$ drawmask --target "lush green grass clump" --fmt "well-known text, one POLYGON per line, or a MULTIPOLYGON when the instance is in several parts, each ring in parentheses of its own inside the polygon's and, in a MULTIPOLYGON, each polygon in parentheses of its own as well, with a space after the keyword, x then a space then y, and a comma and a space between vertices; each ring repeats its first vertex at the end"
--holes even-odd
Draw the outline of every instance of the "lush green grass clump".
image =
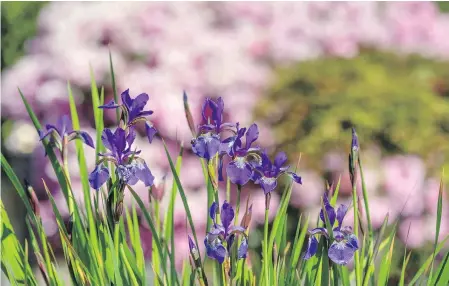
MULTIPOLYGON (((363 194, 359 197, 354 188, 352 202, 355 209, 354 232, 360 242, 354 258, 354 268, 335 264, 327 256, 327 241, 320 238, 317 254, 308 260, 303 260, 309 220, 318 220, 316 213, 311 217, 304 215, 298 220, 294 237, 287 237, 287 209, 292 190, 290 184, 283 192, 281 202, 274 220, 269 226, 267 215, 265 220, 262 262, 249 264, 251 258, 226 260, 222 265, 196 251, 204 239, 205 233, 196 233, 186 195, 178 177, 182 164, 182 149, 176 160, 166 153, 174 178, 168 211, 164 220, 145 207, 142 201, 132 188, 128 188, 136 200, 131 208, 125 207, 122 215, 116 217, 109 211, 98 211, 103 206, 108 207, 109 198, 114 197, 117 189, 114 177, 106 190, 99 190, 92 202, 82 142, 77 141, 78 164, 82 175, 85 205, 78 205, 72 198, 72 190, 66 164, 61 164, 47 140, 43 140, 44 147, 56 173, 71 214, 69 224, 64 222, 49 190, 46 187, 57 221, 66 263, 70 271, 71 283, 76 285, 297 285, 385 285, 389 283, 390 271, 395 244, 395 229, 386 231, 388 216, 379 232, 374 231, 370 223, 369 209, 361 162, 357 149, 351 148, 350 171, 352 176, 362 176, 363 194), (181 272, 175 270, 175 255, 173 215, 176 193, 181 195, 192 237, 190 264, 187 260, 181 272), (139 232, 138 207, 142 213, 144 220, 151 227, 153 238, 152 260, 147 264, 144 258, 139 232)), ((2 154, 1 164, 3 170, 20 196, 27 210, 27 227, 30 235, 23 246, 19 243, 2 202, 1 209, 2 269, 12 285, 37 285, 37 275, 42 275, 47 285, 66 285, 60 274, 53 250, 45 234, 31 186, 24 187, 2 154), (36 257, 40 272, 34 273, 28 260, 30 256, 36 257)), ((440 262, 435 260, 447 239, 438 241, 442 209, 442 186, 438 201, 438 217, 435 223, 436 236, 433 250, 413 277, 404 277, 411 252, 406 252, 400 279, 400 285, 409 284, 447 285, 449 281, 449 254, 445 254, 440 262)), ((92 77, 92 101, 97 131, 96 140, 97 151, 104 151, 101 136, 104 127, 102 110, 97 107, 104 103, 103 88, 100 92, 92 77)), ((215 175, 216 162, 212 160, 208 163, 202 161, 209 202, 216 201, 218 189, 215 175)), ((75 130, 79 129, 77 110, 68 84, 73 126, 75 130)), ((22 94, 22 99, 37 130, 41 129, 41 125, 22 94)), ((335 206, 339 191, 339 184, 330 188, 330 204, 335 206)), ((191 118, 188 103, 185 102, 187 119, 191 118)), ((349 133, 344 135, 347 141, 344 145, 350 146, 349 133)), ((325 223, 328 233, 332 233, 332 225, 325 223)), ((115 82, 111 64, 112 83, 115 82)), ((325 221, 329 222, 329 216, 325 213, 325 221)), ((158 202, 153 200, 156 210, 158 202)), ((110 166, 112 175, 114 166, 110 166)))

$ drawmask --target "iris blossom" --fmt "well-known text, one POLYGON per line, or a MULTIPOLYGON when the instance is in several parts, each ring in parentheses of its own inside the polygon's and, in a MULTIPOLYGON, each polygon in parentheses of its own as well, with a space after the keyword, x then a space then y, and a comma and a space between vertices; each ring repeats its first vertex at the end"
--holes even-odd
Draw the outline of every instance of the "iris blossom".
POLYGON ((216 222, 216 212, 219 205, 215 202, 212 204, 209 210, 209 215, 213 221, 213 225, 210 231, 206 236, 204 242, 207 254, 211 258, 216 260, 220 263, 224 262, 225 258, 229 257, 229 254, 236 235, 243 235, 242 241, 238 249, 237 255, 237 259, 246 258, 248 248, 247 239, 245 233, 245 228, 241 226, 234 226, 232 222, 234 218, 234 211, 231 205, 225 200, 221 209, 221 225, 216 222))
POLYGON ((108 161, 113 162, 116 167, 116 173, 121 182, 127 185, 134 185, 140 180, 148 187, 153 184, 154 178, 145 161, 137 156, 141 151, 132 151, 131 147, 136 137, 136 134, 133 128, 128 129, 129 133, 127 135, 125 129, 117 128, 114 133, 109 129, 104 130, 101 138, 104 146, 110 151, 104 154, 100 153, 101 159, 94 170, 89 177, 89 181, 92 188, 98 189, 110 178, 109 170, 103 164, 103 162, 108 161))
POLYGON ((150 143, 152 142, 153 138, 157 131, 153 125, 146 117, 154 113, 152 110, 146 111, 143 110, 148 102, 149 98, 148 94, 144 93, 139 94, 136 98, 132 99, 129 94, 129 88, 121 94, 122 105, 118 104, 113 100, 106 104, 98 107, 105 109, 112 109, 121 108, 123 112, 122 113, 122 117, 121 119, 125 125, 125 129, 133 126, 140 122, 145 122, 146 135, 150 143))
POLYGON ((72 129, 72 124, 70 119, 66 114, 57 121, 56 125, 46 124, 46 131, 39 130, 40 141, 47 137, 50 137, 50 144, 57 147, 62 153, 63 145, 67 142, 77 139, 81 140, 87 145, 95 149, 93 141, 91 137, 87 132, 81 131, 76 131, 72 129))
MULTIPOLYGON (((308 245, 304 259, 308 259, 315 255, 318 249, 318 241, 315 235, 324 235, 330 244, 328 251, 328 256, 335 264, 345 265, 350 262, 355 252, 359 248, 357 237, 352 232, 352 228, 348 226, 342 228, 342 223, 348 209, 348 207, 342 204, 338 207, 337 211, 331 206, 326 194, 323 197, 324 207, 326 211, 331 227, 334 226, 335 221, 337 221, 337 226, 332 230, 333 232, 332 238, 329 236, 326 228, 316 228, 308 232, 310 233, 308 245)), ((322 209, 320 213, 320 218, 325 224, 325 217, 322 209)))
POLYGON ((192 139, 192 149, 195 154, 200 157, 209 160, 215 156, 218 152, 221 144, 220 133, 225 130, 233 131, 234 125, 229 123, 223 123, 224 102, 221 97, 216 100, 216 102, 209 98, 206 99, 202 108, 202 112, 203 124, 198 127, 200 135, 196 138, 192 139))
POLYGON ((261 164, 259 153, 260 149, 257 147, 251 147, 254 142, 258 139, 259 133, 257 124, 252 124, 248 129, 239 127, 238 123, 236 126, 237 132, 235 136, 230 137, 222 142, 220 148, 219 175, 219 180, 223 180, 222 174, 223 160, 222 156, 226 154, 231 158, 231 162, 227 165, 226 170, 227 175, 232 183, 242 186, 246 184, 251 178, 253 173, 253 169, 261 164), (245 144, 242 143, 243 136, 246 136, 245 140, 245 144))
POLYGON ((302 180, 300 176, 299 176, 293 172, 288 171, 289 166, 284 166, 287 160, 287 155, 283 152, 279 152, 276 156, 272 164, 265 151, 260 154, 262 161, 261 165, 256 167, 252 176, 252 179, 255 183, 260 185, 264 191, 265 194, 267 194, 274 190, 277 185, 277 181, 280 176, 286 174, 293 179, 296 183, 302 184, 302 180))

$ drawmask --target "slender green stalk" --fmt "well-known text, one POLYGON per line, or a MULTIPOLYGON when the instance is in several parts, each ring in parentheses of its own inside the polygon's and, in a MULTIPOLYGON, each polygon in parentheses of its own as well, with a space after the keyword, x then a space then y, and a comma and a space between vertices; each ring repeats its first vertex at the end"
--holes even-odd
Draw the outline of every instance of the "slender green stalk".
POLYGON ((73 192, 71 187, 71 183, 69 171, 68 158, 68 140, 67 136, 63 136, 62 149, 62 155, 63 167, 63 171, 65 174, 67 182, 68 196, 69 217, 70 215, 71 217, 74 213, 74 197, 73 192))
MULTIPOLYGON (((359 227, 358 206, 358 202, 357 195, 356 184, 354 181, 352 192, 353 205, 354 213, 354 235, 358 238, 359 231, 359 227)), ((354 257, 355 264, 354 265, 355 268, 356 284, 358 286, 362 285, 361 273, 360 270, 361 270, 360 265, 360 260, 359 251, 356 251, 354 257)))
POLYGON ((238 224, 239 214, 240 207, 241 195, 242 187, 241 185, 237 185, 237 195, 236 210, 234 222, 235 226, 236 225, 238 224))
POLYGON ((269 267, 268 248, 268 220, 269 210, 265 208, 264 232, 264 244, 263 242, 264 248, 263 263, 264 267, 263 271, 264 273, 265 285, 269 286, 268 285, 270 284, 269 275, 269 267))
POLYGON ((230 195, 231 183, 229 177, 227 178, 226 191, 226 199, 229 203, 230 199, 230 195))

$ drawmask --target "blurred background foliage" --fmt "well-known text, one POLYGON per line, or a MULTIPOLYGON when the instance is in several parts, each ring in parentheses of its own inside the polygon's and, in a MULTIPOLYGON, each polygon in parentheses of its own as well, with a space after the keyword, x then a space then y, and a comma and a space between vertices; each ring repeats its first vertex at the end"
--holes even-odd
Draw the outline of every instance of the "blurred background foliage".
POLYGON ((443 159, 449 155, 449 85, 449 66, 447 62, 435 61, 414 55, 407 56, 365 49, 356 57, 351 59, 335 58, 325 58, 302 62, 291 66, 279 68, 273 85, 269 88, 256 109, 256 119, 265 121, 273 130, 277 148, 288 151, 290 157, 296 157, 301 150, 309 166, 320 166, 322 154, 340 147, 337 151, 347 151, 347 139, 351 127, 355 126, 364 145, 377 144, 385 154, 398 153, 418 154, 430 160, 430 166, 440 169, 443 159))
POLYGON ((25 52, 26 40, 34 36, 37 31, 37 18, 41 9, 48 3, 44 1, 15 1, 7 2, 1 1, 1 39, 2 43, 1 52, 1 65, 2 69, 15 63, 25 52))

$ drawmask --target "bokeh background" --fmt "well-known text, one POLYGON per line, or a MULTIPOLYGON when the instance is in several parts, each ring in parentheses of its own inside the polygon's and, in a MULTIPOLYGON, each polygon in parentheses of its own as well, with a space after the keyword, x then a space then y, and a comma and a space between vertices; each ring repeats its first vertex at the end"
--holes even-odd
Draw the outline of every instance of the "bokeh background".
MULTIPOLYGON (((301 152, 302 156, 299 174, 303 177, 303 186, 295 186, 290 204, 291 226, 301 213, 316 216, 326 181, 336 183, 341 176, 341 202, 348 202, 351 189, 347 169, 351 127, 356 126, 361 143, 361 153, 374 226, 379 228, 387 212, 392 223, 399 219, 398 236, 404 247, 408 232, 407 248, 414 249, 408 271, 412 274, 425 257, 421 254, 430 249, 435 235, 436 205, 442 169, 449 170, 449 2, 380 2, 238 3, 52 2, 1 2, 1 149, 20 177, 29 179, 37 190, 46 232, 58 247, 57 226, 40 179, 45 179, 66 216, 67 211, 55 177, 17 92, 19 86, 42 122, 53 122, 69 112, 67 81, 71 83, 84 129, 94 134, 93 112, 90 103, 90 67, 100 87, 104 85, 106 101, 112 97, 108 52, 112 53, 119 92, 129 88, 133 96, 143 92, 149 93, 154 122, 175 156, 181 141, 186 148, 181 176, 198 231, 205 232, 206 192, 199 160, 189 151, 191 137, 183 111, 182 90, 187 91, 195 120, 199 122, 201 104, 205 97, 224 97, 227 120, 247 125, 256 121, 261 129, 260 144, 272 152, 285 149, 293 165, 301 152)), ((142 134, 137 143, 158 182, 166 175, 166 190, 171 188, 170 171, 159 140, 151 145, 147 144, 142 134)), ((21 238, 25 238, 23 207, 7 181, 2 178, 2 198, 21 238)), ((186 222, 182 204, 177 203, 175 217, 178 266, 187 255, 186 222)), ((253 214, 251 246, 257 249, 260 242, 263 208, 256 207, 253 214)), ((244 198, 250 194, 254 205, 263 205, 264 194, 254 185, 244 189, 244 198)), ((448 192, 444 194, 441 238, 449 233, 448 192)), ((77 200, 82 201, 77 162, 74 154, 71 161, 73 189, 80 189, 77 200)), ((151 254, 151 232, 143 223, 141 229, 146 255, 151 254)), ((106 125, 114 126, 115 112, 105 112, 106 125)), ((272 218, 280 197, 278 192, 272 196, 272 218)), ((141 185, 137 190, 148 205, 148 191, 141 185)), ((94 167, 94 152, 86 148, 90 169, 94 167)), ((400 265, 401 251, 397 251, 396 265, 400 265)), ((393 281, 400 269, 392 269, 393 281)), ((167 202, 162 198, 162 213, 167 202)), ((251 260, 257 264, 255 252, 251 260)))

